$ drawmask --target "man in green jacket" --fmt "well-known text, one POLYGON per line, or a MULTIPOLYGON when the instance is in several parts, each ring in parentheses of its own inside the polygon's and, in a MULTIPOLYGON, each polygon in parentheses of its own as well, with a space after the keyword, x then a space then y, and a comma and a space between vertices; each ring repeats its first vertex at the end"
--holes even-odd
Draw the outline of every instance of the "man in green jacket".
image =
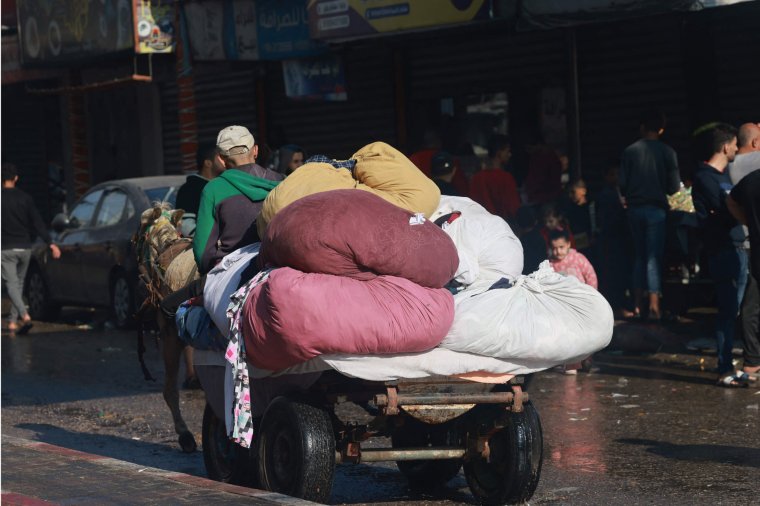
POLYGON ((193 297, 202 295, 206 274, 226 255, 242 247, 259 241, 256 224, 256 219, 269 192, 285 177, 281 174, 255 164, 258 152, 258 147, 248 129, 242 126, 229 126, 220 131, 217 140, 217 154, 226 169, 204 187, 198 211, 193 246, 194 256, 202 277, 164 298, 160 305, 166 314, 173 316, 181 303, 193 297))
POLYGON ((259 241, 255 221, 269 192, 283 179, 283 175, 255 164, 258 151, 258 147, 248 129, 241 126, 228 126, 220 132, 217 139, 217 150, 226 170, 207 184, 203 191, 197 218, 197 227, 193 242, 194 255, 201 274, 205 274, 220 260, 226 255, 239 248, 259 241))

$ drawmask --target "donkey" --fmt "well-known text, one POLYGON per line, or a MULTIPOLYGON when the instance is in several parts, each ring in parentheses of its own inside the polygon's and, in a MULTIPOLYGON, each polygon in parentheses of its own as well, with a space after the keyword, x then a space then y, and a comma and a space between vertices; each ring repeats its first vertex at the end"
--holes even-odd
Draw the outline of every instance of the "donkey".
POLYGON ((133 240, 136 248, 140 281, 148 294, 136 313, 138 340, 138 355, 145 379, 154 381, 144 362, 144 327, 146 323, 154 321, 158 327, 158 338, 163 341, 163 358, 165 369, 163 396, 171 412, 180 447, 185 453, 191 453, 197 450, 197 444, 193 435, 188 429, 182 417, 179 404, 178 377, 180 359, 184 345, 179 338, 175 322, 164 314, 159 305, 163 297, 182 287, 199 276, 193 255, 191 239, 182 237, 179 226, 184 210, 171 210, 171 205, 167 203, 158 203, 142 213, 140 228, 133 240))

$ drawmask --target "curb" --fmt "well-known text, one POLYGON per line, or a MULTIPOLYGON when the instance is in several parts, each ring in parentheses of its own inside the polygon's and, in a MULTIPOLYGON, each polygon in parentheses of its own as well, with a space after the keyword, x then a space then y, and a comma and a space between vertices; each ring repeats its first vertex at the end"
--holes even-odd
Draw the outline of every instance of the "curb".
MULTIPOLYGON (((70 459, 86 461, 109 468, 116 472, 123 473, 132 473, 170 481, 194 487, 253 498, 260 504, 299 506, 316 504, 311 502, 282 494, 220 482, 201 477, 144 466, 112 458, 66 448, 42 442, 2 434, 2 443, 3 451, 7 451, 9 446, 33 450, 38 452, 57 455, 70 459)), ((2 491, 2 502, 12 504, 55 504, 50 502, 29 498, 19 494, 2 491), (30 500, 37 502, 17 502, 13 499, 30 500)))

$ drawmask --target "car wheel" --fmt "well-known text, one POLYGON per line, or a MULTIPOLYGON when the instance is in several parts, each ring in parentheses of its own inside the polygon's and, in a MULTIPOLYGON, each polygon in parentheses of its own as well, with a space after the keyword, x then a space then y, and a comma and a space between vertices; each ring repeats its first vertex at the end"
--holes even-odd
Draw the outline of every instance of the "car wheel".
POLYGON ((133 286, 126 277, 124 273, 117 273, 113 278, 111 285, 111 310, 112 316, 117 327, 122 329, 127 328, 134 322, 134 303, 133 286))
POLYGON ((25 292, 29 313, 32 319, 43 321, 56 319, 60 313, 61 306, 52 302, 46 282, 39 268, 35 266, 31 266, 28 271, 25 284, 25 292))

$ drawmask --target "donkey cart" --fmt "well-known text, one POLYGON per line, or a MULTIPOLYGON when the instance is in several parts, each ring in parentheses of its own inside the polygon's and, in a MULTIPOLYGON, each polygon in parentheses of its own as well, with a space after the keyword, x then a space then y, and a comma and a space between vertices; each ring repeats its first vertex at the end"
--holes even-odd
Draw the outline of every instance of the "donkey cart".
POLYGON ((273 398, 256 428, 253 447, 248 451, 227 439, 224 420, 210 394, 203 420, 203 443, 204 461, 210 478, 233 483, 249 485, 317 502, 327 502, 331 495, 335 464, 394 461, 412 486, 426 488, 441 486, 457 475, 462 466, 468 484, 475 498, 483 504, 496 505, 524 502, 532 496, 538 484, 542 462, 542 430, 538 414, 523 389, 524 377, 516 377, 506 384, 487 384, 446 377, 377 382, 353 379, 331 371, 325 373, 307 390, 273 398), (362 443, 381 436, 390 437, 392 448, 363 448, 362 443))

